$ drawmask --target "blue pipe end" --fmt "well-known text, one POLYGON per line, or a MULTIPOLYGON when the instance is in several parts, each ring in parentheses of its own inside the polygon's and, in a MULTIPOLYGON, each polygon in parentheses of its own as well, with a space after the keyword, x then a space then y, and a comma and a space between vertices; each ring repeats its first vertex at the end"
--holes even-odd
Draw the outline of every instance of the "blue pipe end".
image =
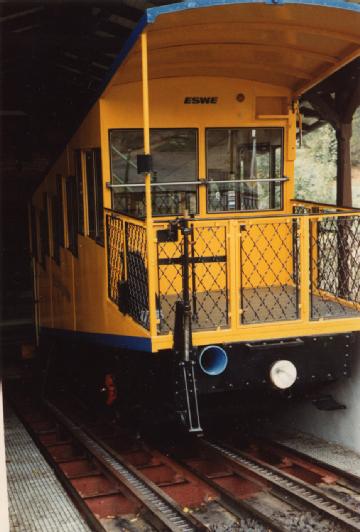
POLYGON ((222 374, 225 370, 228 364, 228 358, 227 354, 224 349, 219 346, 211 345, 202 349, 199 356, 199 363, 202 370, 206 375, 215 376, 222 374))

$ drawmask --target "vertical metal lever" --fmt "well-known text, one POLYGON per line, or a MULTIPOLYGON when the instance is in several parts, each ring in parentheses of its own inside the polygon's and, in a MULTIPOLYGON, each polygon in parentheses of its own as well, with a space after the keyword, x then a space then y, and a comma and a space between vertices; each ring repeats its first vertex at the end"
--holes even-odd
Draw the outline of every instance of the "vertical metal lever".
POLYGON ((193 358, 192 333, 191 321, 192 317, 190 298, 190 274, 189 270, 191 261, 189 251, 191 230, 187 216, 185 214, 184 218, 177 220, 177 224, 183 236, 182 275, 182 301, 177 301, 175 315, 174 342, 174 350, 180 360, 176 362, 175 393, 175 399, 178 410, 182 418, 183 422, 187 425, 189 432, 202 432, 199 413, 197 392, 195 374, 194 370, 195 362, 193 358))

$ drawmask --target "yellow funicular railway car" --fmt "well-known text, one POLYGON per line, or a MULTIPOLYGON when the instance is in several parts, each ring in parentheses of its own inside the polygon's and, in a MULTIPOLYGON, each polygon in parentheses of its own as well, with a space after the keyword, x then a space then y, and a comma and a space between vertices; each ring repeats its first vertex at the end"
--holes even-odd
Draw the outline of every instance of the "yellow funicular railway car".
POLYGON ((153 408, 154 397, 165 403, 165 391, 190 432, 200 431, 203 408, 218 404, 249 405, 245 397, 264 402, 268 397, 297 395, 350 374, 350 362, 360 324, 360 213, 341 206, 314 205, 294 200, 294 171, 299 96, 360 55, 360 6, 352 3, 304 0, 208 1, 199 0, 148 9, 118 58, 100 96, 32 197, 30 212, 37 323, 40 340, 46 347, 50 338, 62 345, 61 356, 75 369, 77 357, 82 361, 78 372, 96 371, 108 405, 128 408, 131 402, 142 405, 143 412, 153 408))

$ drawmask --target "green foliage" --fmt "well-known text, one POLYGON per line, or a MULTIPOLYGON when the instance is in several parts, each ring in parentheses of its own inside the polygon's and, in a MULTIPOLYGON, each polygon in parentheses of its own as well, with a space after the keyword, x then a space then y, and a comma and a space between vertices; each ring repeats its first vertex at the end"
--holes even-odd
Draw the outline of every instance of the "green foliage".
POLYGON ((360 107, 358 107, 354 115, 353 119, 352 128, 351 151, 351 156, 352 166, 360 168, 360 107))
POLYGON ((328 123, 322 127, 304 136, 302 147, 297 149, 297 156, 295 164, 295 194, 297 198, 305 199, 320 202, 331 203, 335 203, 336 185, 336 175, 337 143, 334 129, 328 123))
MULTIPOLYGON (((304 136, 302 147, 297 149, 297 156, 295 164, 295 196, 300 199, 328 203, 336 203, 337 147, 337 142, 335 132, 331 125, 327 124, 322 127, 304 136)), ((360 207, 360 106, 354 114, 352 127, 351 152, 352 174, 353 202, 353 206, 360 207)))

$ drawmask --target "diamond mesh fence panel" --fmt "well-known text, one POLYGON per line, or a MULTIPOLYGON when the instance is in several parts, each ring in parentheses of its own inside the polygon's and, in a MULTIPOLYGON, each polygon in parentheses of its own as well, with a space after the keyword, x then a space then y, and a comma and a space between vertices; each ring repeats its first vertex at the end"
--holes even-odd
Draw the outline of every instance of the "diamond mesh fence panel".
POLYGON ((359 308, 353 304, 360 304, 360 218, 356 216, 352 217, 338 217, 324 218, 318 221, 310 221, 311 272, 311 319, 347 317, 353 315, 360 316, 359 308))
POLYGON ((158 255, 158 272, 159 294, 158 302, 160 323, 159 326, 159 332, 163 334, 174 330, 175 318, 175 308, 176 302, 182 298, 182 262, 181 258, 183 254, 183 241, 181 235, 178 231, 178 240, 174 242, 159 242, 157 251, 158 255))
POLYGON ((119 304, 119 282, 124 279, 124 223, 122 219, 111 215, 106 215, 107 244, 108 270, 108 296, 114 303, 119 304))
POLYGON ((228 324, 228 285, 226 244, 227 232, 226 226, 193 226, 192 251, 192 286, 193 308, 193 328, 204 328, 208 329, 219 328, 225 328, 228 324))
POLYGON ((147 256, 147 251, 146 228, 126 221, 125 227, 126 264, 127 268, 128 302, 128 312, 130 316, 144 327, 149 329, 149 308, 148 285, 147 256))
MULTIPOLYGON (((193 320, 192 324, 193 330, 200 329, 213 329, 227 327, 228 321, 228 297, 226 243, 226 226, 198 226, 192 224, 189 255, 190 259, 190 290, 193 320)), ((159 296, 158 300, 160 321, 159 332, 163 334, 173 330, 175 321, 175 309, 176 301, 182 299, 183 253, 183 238, 179 231, 177 242, 158 242, 159 296)))
POLYGON ((259 323, 289 320, 294 320, 298 318, 299 302, 298 298, 299 268, 298 252, 299 254, 298 231, 299 220, 295 220, 250 224, 241 226, 240 255, 240 302, 242 310, 240 314, 240 319, 243 324, 259 323))

